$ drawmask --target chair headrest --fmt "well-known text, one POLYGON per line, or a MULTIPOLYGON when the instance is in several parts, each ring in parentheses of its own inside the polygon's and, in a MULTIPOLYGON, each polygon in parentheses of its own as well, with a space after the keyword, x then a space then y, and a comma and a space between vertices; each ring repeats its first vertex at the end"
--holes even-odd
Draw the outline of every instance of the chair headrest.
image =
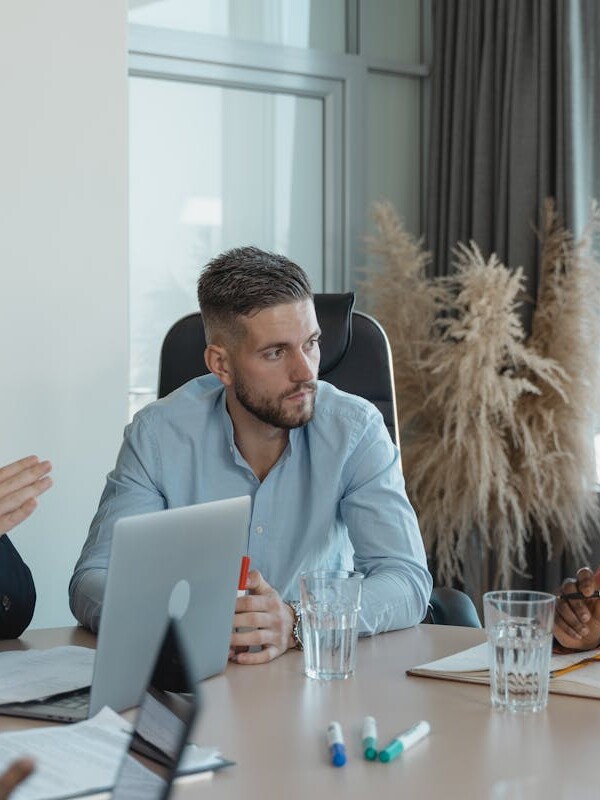
POLYGON ((321 358, 319 374, 324 375, 336 367, 343 357, 350 346, 352 335, 352 311, 355 301, 355 296, 353 292, 348 293, 326 294, 315 294, 314 298, 316 314, 323 333, 321 344, 321 358))

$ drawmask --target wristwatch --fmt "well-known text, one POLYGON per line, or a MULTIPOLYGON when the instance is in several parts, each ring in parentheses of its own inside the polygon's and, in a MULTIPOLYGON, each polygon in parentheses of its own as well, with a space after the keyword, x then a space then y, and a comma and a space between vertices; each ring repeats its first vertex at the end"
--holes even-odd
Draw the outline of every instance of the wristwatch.
POLYGON ((303 650, 301 614, 300 602, 296 601, 290 601, 286 604, 292 609, 294 619, 293 620, 292 636, 294 643, 295 649, 303 650))

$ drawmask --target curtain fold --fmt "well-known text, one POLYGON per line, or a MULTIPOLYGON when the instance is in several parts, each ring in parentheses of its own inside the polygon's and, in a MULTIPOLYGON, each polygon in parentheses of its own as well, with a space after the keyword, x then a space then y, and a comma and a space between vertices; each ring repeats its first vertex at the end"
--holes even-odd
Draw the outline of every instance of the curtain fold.
MULTIPOLYGON (((580 223, 576 213, 574 152, 577 133, 573 124, 576 108, 573 86, 576 71, 573 51, 579 40, 577 28, 583 7, 568 0, 433 0, 433 62, 431 100, 430 154, 428 170, 426 242, 433 255, 432 274, 439 276, 452 272, 452 250, 458 241, 475 240, 486 256, 494 252, 511 268, 524 267, 529 295, 534 298, 537 287, 539 250, 535 230, 539 227, 543 199, 553 195, 568 227, 577 229, 580 223)), ((531 309, 525 311, 525 324, 529 325, 531 309)))

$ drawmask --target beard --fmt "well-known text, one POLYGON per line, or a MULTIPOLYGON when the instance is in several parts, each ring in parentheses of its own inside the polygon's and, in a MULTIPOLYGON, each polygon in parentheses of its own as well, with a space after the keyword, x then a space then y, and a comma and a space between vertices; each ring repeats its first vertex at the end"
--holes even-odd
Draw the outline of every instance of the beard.
POLYGON ((317 385, 315 381, 296 384, 293 388, 273 399, 255 394, 249 388, 240 378, 236 377, 234 384, 235 395, 240 404, 250 413, 260 421, 273 427, 288 430, 301 427, 309 422, 314 414, 315 397, 317 385), (298 410, 287 410, 284 406, 284 400, 302 391, 310 393, 307 399, 298 410))

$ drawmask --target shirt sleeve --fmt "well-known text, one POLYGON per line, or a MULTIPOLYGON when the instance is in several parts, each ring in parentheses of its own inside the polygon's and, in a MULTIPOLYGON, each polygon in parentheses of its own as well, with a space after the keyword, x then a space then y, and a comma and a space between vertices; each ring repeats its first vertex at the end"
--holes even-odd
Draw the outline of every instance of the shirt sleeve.
POLYGON ((125 430, 124 439, 115 468, 108 476, 98 509, 90 527, 89 532, 69 585, 69 597, 71 610, 80 623, 95 632, 98 628, 110 554, 114 523, 122 517, 166 509, 165 498, 159 487, 161 483, 161 466, 160 453, 153 432, 143 417, 137 417, 125 430))
POLYGON ((4 534, 0 539, 0 639, 10 639, 19 637, 30 623, 35 608, 36 598, 35 588, 31 572, 8 537, 4 534))
POLYGON ((420 623, 425 616, 432 587, 432 579, 427 567, 426 555, 416 516, 406 494, 398 450, 392 443, 379 413, 375 410, 366 425, 357 431, 344 469, 345 489, 340 505, 340 513, 347 527, 354 550, 354 568, 364 574, 359 630, 364 635, 408 627, 420 623))

